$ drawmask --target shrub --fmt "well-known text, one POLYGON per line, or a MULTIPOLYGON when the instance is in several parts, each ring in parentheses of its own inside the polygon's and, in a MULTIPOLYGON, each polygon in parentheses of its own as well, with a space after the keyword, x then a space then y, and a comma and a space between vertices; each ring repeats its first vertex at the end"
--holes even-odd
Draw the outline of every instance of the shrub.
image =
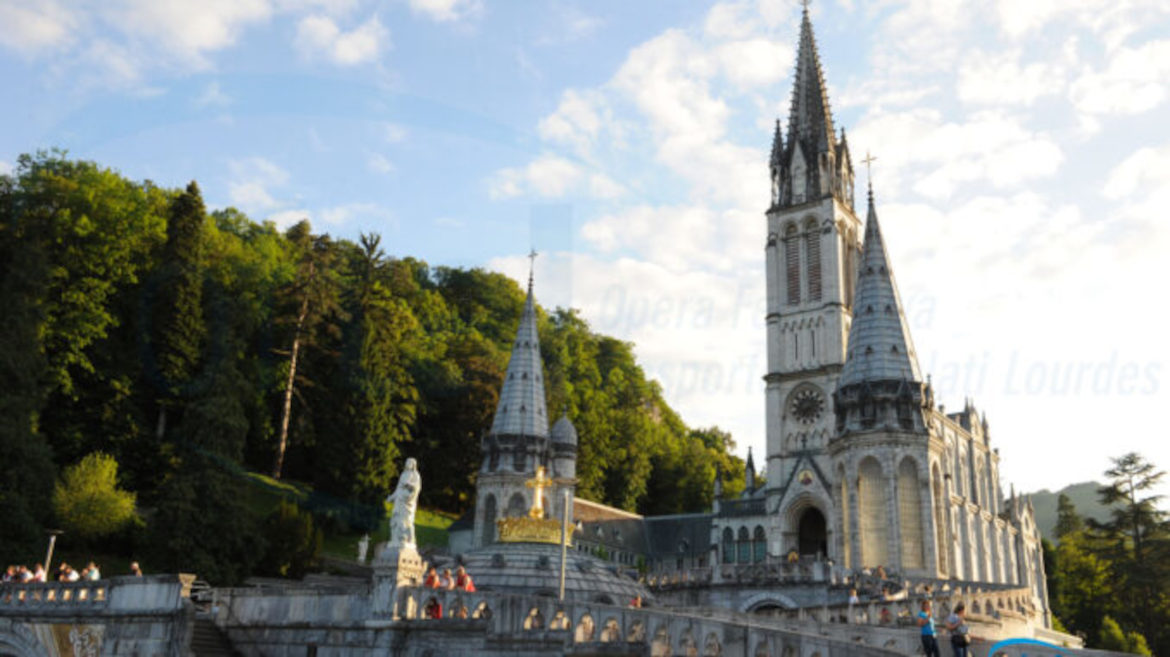
POLYGON ((60 481, 56 484, 53 496, 53 506, 58 518, 65 530, 83 539, 99 538, 121 530, 135 518, 136 494, 118 488, 117 483, 118 464, 114 457, 100 452, 94 452, 84 457, 80 462, 65 469, 60 481))

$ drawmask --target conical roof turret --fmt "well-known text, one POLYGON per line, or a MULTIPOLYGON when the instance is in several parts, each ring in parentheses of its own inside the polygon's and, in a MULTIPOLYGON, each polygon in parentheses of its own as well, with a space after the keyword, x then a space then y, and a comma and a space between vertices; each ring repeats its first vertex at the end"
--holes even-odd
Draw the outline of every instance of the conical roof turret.
POLYGON ((869 203, 862 256, 858 274, 852 324, 850 328, 847 349, 847 356, 839 381, 840 387, 867 382, 892 381, 922 382, 919 366, 878 220, 871 187, 868 194, 869 203))
POLYGON ((497 435, 521 435, 548 438, 549 431, 537 321, 533 291, 533 278, 530 272, 527 295, 490 433, 497 435))

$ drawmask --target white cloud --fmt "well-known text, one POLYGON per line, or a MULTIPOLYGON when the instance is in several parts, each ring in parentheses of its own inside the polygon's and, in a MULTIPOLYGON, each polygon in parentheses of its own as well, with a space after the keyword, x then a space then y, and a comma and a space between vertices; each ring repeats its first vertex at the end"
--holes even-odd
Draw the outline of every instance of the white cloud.
POLYGON ((10 175, 13 171, 13 167, 10 163, 6 161, 0 160, 0 175, 10 175))
POLYGON ((391 161, 381 154, 377 153, 372 153, 367 160, 367 166, 373 172, 385 175, 394 172, 396 168, 391 161))
POLYGON ((262 212, 276 209, 282 204, 273 195, 270 190, 284 186, 289 180, 289 173, 274 163, 262 157, 252 157, 230 162, 229 169, 234 179, 229 184, 229 196, 233 204, 245 211, 262 212))
POLYGON ((1134 114, 1147 111, 1163 103, 1167 97, 1170 74, 1170 39, 1148 42, 1136 48, 1123 47, 1115 52, 1104 69, 1097 71, 1086 69, 1073 83, 1071 89, 1071 100, 1081 112, 1092 115, 1121 114, 1134 114))
POLYGON ((888 195, 907 178, 914 180, 913 189, 918 193, 936 200, 945 200, 954 194, 960 184, 989 182, 996 187, 1006 189, 1054 174, 1063 160, 1062 149, 1051 136, 1026 130, 1018 120, 995 112, 982 112, 961 123, 947 121, 939 110, 918 109, 893 113, 878 111, 867 114, 849 136, 854 152, 873 151, 879 159, 876 176, 881 190, 888 195))
POLYGON ((753 38, 722 44, 716 49, 715 56, 719 59, 723 72, 732 83, 742 89, 755 89, 772 84, 784 78, 794 66, 794 49, 787 44, 762 38, 753 38))
POLYGON ((1066 83, 1066 72, 1059 67, 1039 62, 1021 65, 1021 51, 1010 51, 997 54, 989 52, 974 51, 959 71, 958 94, 961 101, 977 104, 1002 105, 1030 105, 1041 97, 1059 92, 1066 83))
POLYGON ((608 199, 622 195, 625 191, 624 187, 604 174, 598 173, 589 174, 583 167, 560 156, 544 154, 522 168, 506 168, 496 172, 489 182, 489 195, 494 199, 506 199, 528 194, 544 198, 559 198, 574 194, 582 194, 597 198, 608 199))
POLYGON ((308 219, 310 215, 309 211, 304 209, 281 210, 268 214, 265 218, 266 221, 272 221, 280 231, 286 230, 300 221, 308 219))
POLYGON ((0 31, 0 44, 27 55, 37 54, 51 48, 58 48, 72 40, 73 33, 77 26, 76 15, 53 0, 16 0, 0 4, 0 25, 4 26, 0 31))
POLYGON ((224 107, 232 103, 232 99, 221 90, 220 85, 218 81, 211 81, 205 88, 203 92, 195 99, 195 105, 199 107, 224 107))
POLYGON ((385 140, 389 143, 399 143, 405 140, 408 135, 407 129, 401 125, 393 123, 386 123, 383 127, 383 135, 385 140))
POLYGON ((612 125, 614 118, 606 106, 603 95, 596 91, 584 91, 569 89, 563 93, 557 109, 538 123, 537 130, 540 137, 546 141, 570 145, 580 157, 589 158, 604 126, 612 125))
POLYGON ((131 0, 126 2, 105 4, 106 18, 116 27, 133 38, 149 40, 181 58, 199 66, 206 66, 205 54, 234 44, 246 25, 269 19, 274 9, 268 0, 203 0, 195 4, 184 0, 131 0))
POLYGON ((477 16, 482 10, 483 6, 481 0, 409 0, 409 6, 416 13, 438 22, 455 22, 477 16))
POLYGON ((1170 191, 1170 145, 1165 146, 1142 148, 1128 157, 1114 168, 1110 173, 1102 190, 1102 194, 1108 199, 1117 200, 1132 197, 1142 191, 1164 193, 1170 191))
POLYGON ((303 53, 309 56, 322 55, 334 63, 343 66, 349 66, 374 61, 389 47, 389 33, 376 16, 348 32, 342 30, 331 18, 319 15, 306 17, 299 22, 297 30, 297 42, 303 53))

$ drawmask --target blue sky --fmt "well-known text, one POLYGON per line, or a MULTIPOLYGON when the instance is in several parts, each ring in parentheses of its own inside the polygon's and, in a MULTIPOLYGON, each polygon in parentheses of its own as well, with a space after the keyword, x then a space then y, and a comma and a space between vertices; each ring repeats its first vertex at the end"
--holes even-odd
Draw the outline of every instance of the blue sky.
MULTIPOLYGON (((800 5, 794 0, 538 3, 485 0, 107 0, 0 0, 0 171, 11 167, 20 153, 53 146, 169 187, 198 179, 210 207, 237 206, 254 218, 285 224, 307 216, 318 230, 346 237, 378 230, 391 252, 441 264, 491 267, 521 279, 530 245, 538 248, 537 291, 542 304, 578 307, 598 330, 635 341, 640 358, 688 423, 732 429, 742 449, 763 453, 763 211, 768 201, 767 158, 774 120, 787 114, 800 5)), ((1160 0, 876 0, 816 0, 811 10, 836 125, 847 129, 856 162, 870 149, 880 213, 923 370, 932 373, 938 399, 956 411, 969 395, 988 415, 1006 481, 1029 490, 1097 477, 1111 456, 1136 449, 1170 469, 1170 445, 1158 411, 1170 406, 1170 378, 1161 287, 1170 231, 1162 216, 1170 203, 1170 6, 1160 0)))

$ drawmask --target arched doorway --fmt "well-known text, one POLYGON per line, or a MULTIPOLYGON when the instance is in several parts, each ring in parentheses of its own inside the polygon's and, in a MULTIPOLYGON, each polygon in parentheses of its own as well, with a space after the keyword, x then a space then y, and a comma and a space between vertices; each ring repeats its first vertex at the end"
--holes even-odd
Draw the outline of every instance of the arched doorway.
POLYGON ((825 517, 819 510, 813 507, 809 507, 801 514, 798 526, 798 551, 800 555, 815 555, 822 558, 827 556, 827 533, 825 517))

